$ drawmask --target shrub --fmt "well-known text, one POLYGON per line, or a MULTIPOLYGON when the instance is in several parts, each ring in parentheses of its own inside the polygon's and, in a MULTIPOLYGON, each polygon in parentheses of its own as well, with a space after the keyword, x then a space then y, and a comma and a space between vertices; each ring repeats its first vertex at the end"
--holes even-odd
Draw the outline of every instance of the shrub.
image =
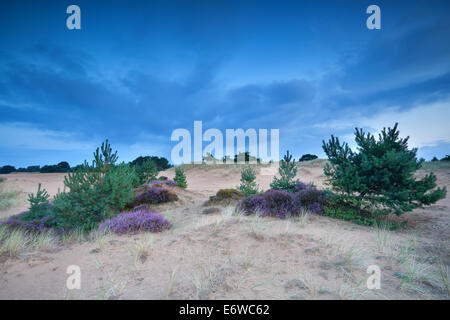
POLYGON ((269 190, 264 193, 264 197, 267 203, 267 208, 265 212, 263 210, 263 215, 273 216, 281 218, 285 218, 286 216, 293 215, 297 215, 299 212, 299 207, 292 193, 284 190, 269 190))
POLYGON ((310 161, 318 158, 318 156, 317 155, 309 154, 304 154, 299 160, 299 162, 310 161))
POLYGON ((323 212, 323 210, 321 206, 318 202, 315 202, 307 206, 308 210, 313 213, 318 214, 322 214, 323 212))
POLYGON ((292 160, 292 155, 289 154, 288 150, 287 153, 284 157, 280 162, 279 170, 280 178, 274 177, 274 179, 270 185, 271 188, 277 190, 282 190, 293 191, 296 181, 294 181, 297 171, 295 160, 292 160))
POLYGON ((244 192, 243 194, 240 190, 234 189, 220 189, 216 194, 215 196, 211 196, 208 201, 207 200, 204 204, 205 206, 214 205, 218 205, 227 206, 229 205, 237 202, 245 197, 244 192))
POLYGON ((256 174, 254 170, 249 166, 248 168, 244 168, 241 173, 241 180, 240 178, 241 183, 239 187, 239 190, 243 192, 246 196, 254 195, 258 193, 258 186, 255 181, 256 179, 256 174))
POLYGON ((299 205, 304 206, 302 207, 308 208, 315 203, 319 204, 323 204, 326 200, 326 198, 324 192, 310 185, 305 185, 307 186, 297 192, 294 193, 294 196, 299 205))
POLYGON ((239 202, 238 207, 243 213, 247 215, 257 213, 262 213, 267 212, 268 205, 266 200, 264 196, 261 194, 257 194, 259 195, 255 195, 248 197, 245 198, 239 202))
POLYGON ((299 180, 294 184, 293 189, 294 192, 299 192, 297 191, 303 190, 309 186, 305 183, 299 180))
POLYGON ((47 231, 50 229, 48 225, 52 218, 49 216, 44 216, 41 218, 30 219, 29 217, 24 218, 30 213, 27 211, 19 214, 8 217, 2 224, 9 226, 15 229, 22 229, 36 232, 40 232, 47 231))
POLYGON ((174 180, 177 184, 178 186, 182 188, 186 188, 187 186, 186 177, 182 168, 181 167, 177 167, 176 169, 175 167, 175 176, 174 180))
POLYGON ((246 214, 259 213, 263 216, 271 216, 281 218, 285 218, 291 215, 298 215, 300 212, 300 207, 296 201, 293 193, 283 190, 267 190, 265 193, 248 197, 242 200, 237 206, 246 214))
POLYGON ((404 226, 407 222, 406 221, 402 222, 387 221, 386 216, 373 216, 370 212, 361 210, 356 208, 358 206, 353 202, 358 201, 353 197, 348 197, 342 194, 335 194, 330 192, 327 196, 327 200, 323 207, 323 215, 343 220, 350 221, 354 223, 366 226, 375 226, 381 223, 391 230, 404 226))
POLYGON ((170 229, 171 225, 164 217, 159 214, 143 209, 138 210, 134 210, 129 212, 123 212, 117 216, 113 218, 107 220, 101 223, 99 227, 100 230, 108 230, 115 233, 120 234, 130 233, 133 234, 144 231, 151 232, 161 232, 165 230, 170 229))
POLYGON ((164 188, 158 187, 151 187, 139 193, 131 203, 132 207, 140 204, 156 204, 179 200, 176 194, 164 188))
POLYGON ((91 166, 86 161, 74 172, 65 177, 64 186, 70 191, 59 193, 55 196, 52 207, 47 205, 48 197, 38 188, 40 195, 30 196, 30 211, 21 218, 26 221, 40 219, 48 216, 47 225, 60 230, 78 229, 87 231, 97 227, 100 222, 113 216, 125 208, 126 204, 133 198, 133 186, 136 176, 133 169, 126 164, 114 165, 118 158, 117 151, 113 153, 107 139, 94 153, 94 160, 91 166))
POLYGON ((398 215, 424 205, 430 205, 446 196, 446 188, 436 188, 436 176, 432 173, 417 181, 414 176, 415 171, 421 167, 423 161, 416 158, 417 149, 408 149, 408 137, 404 139, 399 138, 397 122, 393 128, 383 129, 377 141, 370 133, 365 134, 362 129, 355 128, 355 140, 358 146, 358 152, 354 152, 349 148, 347 143, 340 143, 339 139, 332 136, 328 143, 323 142, 323 148, 329 159, 330 163, 325 166, 324 172, 334 190, 341 192, 345 194, 344 202, 356 205, 356 210, 367 210, 376 215, 386 215, 393 212, 398 215))

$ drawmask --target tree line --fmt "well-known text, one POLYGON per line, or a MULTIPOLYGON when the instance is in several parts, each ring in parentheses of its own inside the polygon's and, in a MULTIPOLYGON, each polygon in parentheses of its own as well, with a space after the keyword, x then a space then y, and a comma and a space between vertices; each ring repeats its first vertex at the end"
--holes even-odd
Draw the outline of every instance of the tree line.
MULTIPOLYGON (((51 165, 46 165, 42 166, 36 165, 29 166, 25 168, 24 167, 16 168, 11 165, 7 165, 0 167, 0 174, 7 174, 17 172, 42 173, 62 173, 73 172, 77 170, 81 165, 71 167, 67 161, 62 161, 57 164, 51 165)), ((139 157, 128 163, 133 166, 139 166, 143 164, 146 160, 151 160, 156 166, 159 171, 165 170, 172 167, 167 159, 163 157, 151 156, 139 156, 139 157)))

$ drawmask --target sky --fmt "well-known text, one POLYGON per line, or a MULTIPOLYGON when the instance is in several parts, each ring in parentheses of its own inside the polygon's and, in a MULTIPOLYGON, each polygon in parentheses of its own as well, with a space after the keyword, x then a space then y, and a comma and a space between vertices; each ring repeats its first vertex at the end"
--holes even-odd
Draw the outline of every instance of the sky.
POLYGON ((179 127, 193 132, 193 121, 203 121, 203 129, 279 129, 281 155, 288 149, 296 158, 309 152, 323 158, 322 141, 334 134, 355 147, 353 133, 356 126, 377 135, 383 127, 391 127, 398 121, 401 136, 410 136, 409 146, 418 148, 418 156, 430 159, 434 156, 441 158, 450 153, 450 1, 279 1, 249 0, 81 1, 38 1, 6 0, 0 2, 0 165, 23 167, 68 161, 72 166, 92 159, 92 153, 106 138, 118 152, 120 161, 130 161, 141 155, 163 156, 169 159, 176 142, 170 141, 171 133, 179 127), (81 10, 81 30, 69 30, 66 26, 67 6, 77 4, 81 10), (381 8, 381 30, 368 30, 366 8, 374 3, 381 8))

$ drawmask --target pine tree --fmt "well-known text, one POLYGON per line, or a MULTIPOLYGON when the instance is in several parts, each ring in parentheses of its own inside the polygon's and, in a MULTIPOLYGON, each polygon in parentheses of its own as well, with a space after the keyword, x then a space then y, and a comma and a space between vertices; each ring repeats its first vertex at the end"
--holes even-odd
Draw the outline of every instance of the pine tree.
POLYGON ((187 188, 187 184, 186 177, 182 168, 180 167, 176 167, 175 170, 175 176, 174 180, 180 188, 187 188))
POLYGON ((146 160, 143 160, 142 164, 138 165, 135 166, 135 171, 138 177, 139 183, 140 185, 148 183, 153 180, 155 180, 158 174, 158 170, 156 165, 154 161, 149 159, 144 159, 146 160))
POLYGON ((274 177, 274 179, 270 185, 271 189, 293 191, 297 181, 293 179, 295 178, 297 171, 295 160, 296 159, 292 160, 292 156, 288 150, 284 158, 280 162, 279 170, 280 178, 274 177))
POLYGON ((370 133, 364 133, 362 129, 355 128, 355 140, 358 146, 358 152, 353 152, 346 143, 342 143, 332 135, 328 143, 323 140, 323 149, 329 159, 330 164, 325 165, 324 172, 334 190, 339 191, 347 197, 347 201, 356 204, 357 208, 370 211, 375 214, 385 214, 394 213, 398 215, 424 205, 430 205, 446 196, 446 188, 436 188, 436 177, 432 172, 421 179, 415 179, 414 174, 421 166, 423 161, 416 158, 417 148, 408 149, 408 137, 403 139, 399 137, 398 126, 397 122, 393 128, 383 129, 377 141, 370 133))
POLYGON ((246 196, 254 195, 258 193, 258 186, 256 183, 256 174, 254 170, 249 166, 248 168, 244 168, 241 172, 241 180, 240 178, 241 183, 238 189, 242 191, 246 196))
POLYGON ((123 164, 115 165, 118 158, 117 151, 113 152, 107 139, 94 153, 94 159, 91 166, 86 161, 73 172, 69 173, 64 180, 64 186, 70 191, 59 193, 55 196, 52 209, 54 227, 64 229, 80 228, 86 230, 90 230, 98 226, 100 222, 115 215, 120 212, 133 197, 133 185, 137 178, 133 169, 129 165, 123 164))

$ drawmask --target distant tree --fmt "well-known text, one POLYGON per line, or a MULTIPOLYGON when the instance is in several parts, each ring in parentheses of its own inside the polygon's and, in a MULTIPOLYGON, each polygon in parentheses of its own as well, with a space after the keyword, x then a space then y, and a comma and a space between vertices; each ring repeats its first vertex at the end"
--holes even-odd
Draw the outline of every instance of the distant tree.
POLYGON ((440 160, 442 161, 450 161, 450 155, 446 155, 445 157, 440 160))
POLYGON ((242 152, 234 156, 234 163, 238 163, 238 161, 242 163, 242 162, 246 163, 250 163, 250 161, 257 162, 255 163, 260 163, 260 159, 250 155, 251 154, 247 151, 248 152, 242 152))
POLYGON ((64 161, 61 162, 57 164, 57 165, 59 172, 69 172, 70 170, 70 166, 68 162, 64 161))
POLYGON ((13 166, 10 165, 6 165, 0 168, 0 174, 8 174, 16 171, 16 168, 13 166))
POLYGON ((415 208, 432 204, 446 196, 446 188, 436 188, 436 176, 432 173, 428 174, 420 180, 416 180, 414 173, 420 168, 423 161, 416 158, 417 148, 409 150, 407 144, 409 137, 400 139, 397 122, 393 128, 383 129, 377 141, 370 133, 364 133, 362 129, 355 128, 355 140, 358 147, 358 152, 353 152, 346 143, 342 143, 332 135, 328 142, 323 141, 323 149, 328 157, 330 163, 325 166, 324 172, 334 190, 342 192, 348 204, 354 205, 359 209, 363 209, 378 215, 393 213, 400 215, 415 208))
POLYGON ((158 174, 158 170, 156 165, 154 161, 149 158, 143 160, 141 165, 136 165, 134 166, 136 174, 139 180, 140 185, 148 183, 153 180, 155 180, 158 174))
POLYGON ((317 155, 309 154, 304 154, 299 160, 299 162, 310 161, 318 158, 318 156, 317 155))
POLYGON ((70 166, 68 162, 64 161, 63 161, 55 165, 44 165, 40 170, 41 173, 62 173, 69 172, 70 170, 70 166))
POLYGON ((38 172, 40 171, 40 167, 39 165, 35 165, 33 166, 28 166, 26 170, 28 171, 26 172, 38 172))
POLYGON ((438 161, 439 161, 437 157, 433 157, 431 161, 433 162, 438 161))
POLYGON ((140 156, 129 163, 131 166, 142 165, 145 160, 152 160, 156 165, 158 171, 162 171, 168 169, 172 167, 167 159, 163 157, 151 156, 140 156))

